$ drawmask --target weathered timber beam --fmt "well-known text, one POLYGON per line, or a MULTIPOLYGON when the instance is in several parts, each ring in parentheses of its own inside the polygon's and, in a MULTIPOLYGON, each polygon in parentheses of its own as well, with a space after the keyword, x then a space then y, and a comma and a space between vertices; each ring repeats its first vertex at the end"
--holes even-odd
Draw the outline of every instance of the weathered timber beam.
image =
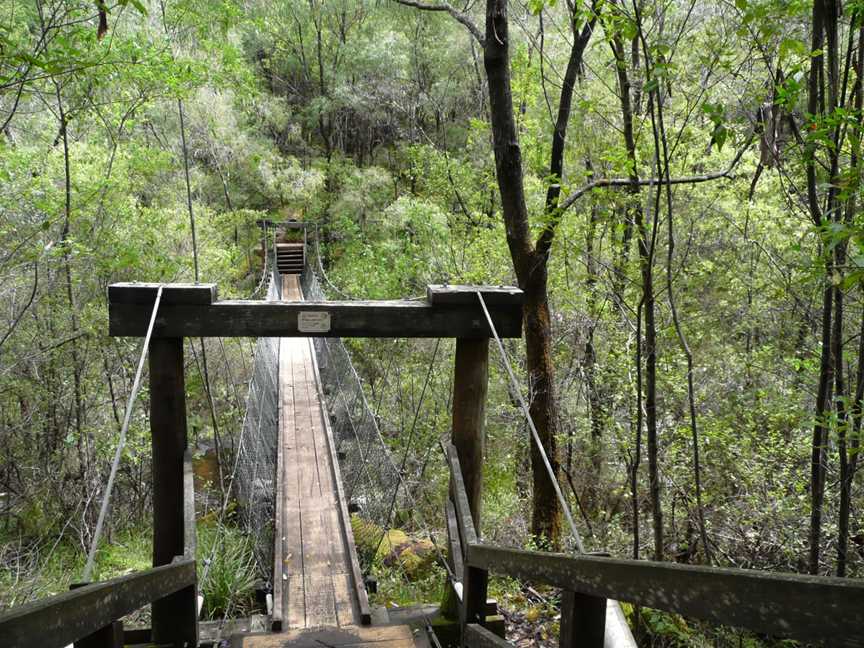
POLYGON ((175 283, 169 284, 146 283, 112 283, 108 288, 108 298, 109 304, 131 304, 146 305, 152 308, 158 289, 161 285, 164 289, 159 307, 174 304, 196 305, 211 304, 217 301, 217 284, 209 284, 175 283))
POLYGON ((489 630, 481 625, 477 624, 469 624, 465 626, 464 637, 464 645, 474 648, 511 648, 515 645, 499 637, 489 630))
POLYGON ((174 563, 80 588, 13 608, 0 615, 0 635, 4 648, 34 647, 49 648, 66 646, 150 603, 196 583, 195 560, 183 559, 174 563))
POLYGON ((676 564, 522 551, 472 543, 467 548, 465 560, 468 565, 517 578, 537 581, 592 596, 621 600, 719 624, 744 628, 773 635, 808 640, 821 640, 833 646, 862 646, 861 629, 864 623, 864 580, 691 566, 676 564))
POLYGON ((428 285, 427 290, 427 301, 434 305, 476 305, 480 303, 476 292, 480 292, 487 306, 514 306, 518 307, 522 306, 524 299, 523 291, 515 287, 509 286, 481 286, 459 285, 428 285))
POLYGON ((472 517, 463 479, 457 451, 451 443, 445 447, 450 473, 451 495, 455 507, 458 530, 463 546, 477 543, 476 528, 472 517))
MULTIPOLYGON (((491 333, 480 306, 436 306, 423 302, 401 301, 299 302, 222 301, 211 304, 160 304, 153 333, 153 337, 347 337, 430 338, 453 337, 475 338, 490 337, 491 333)), ((144 336, 152 310, 152 301, 143 304, 109 303, 109 335, 114 336, 144 336)), ((522 308, 493 307, 489 312, 500 337, 521 337, 522 308)))

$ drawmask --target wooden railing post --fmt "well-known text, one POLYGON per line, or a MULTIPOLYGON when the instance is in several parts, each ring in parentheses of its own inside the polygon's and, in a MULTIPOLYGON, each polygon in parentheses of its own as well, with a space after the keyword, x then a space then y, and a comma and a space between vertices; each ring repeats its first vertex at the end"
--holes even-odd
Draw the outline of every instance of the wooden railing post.
POLYGON ((123 623, 120 621, 116 621, 102 628, 96 632, 84 638, 74 642, 74 648, 123 648, 124 644, 124 636, 123 623))
POLYGON ((453 390, 452 423, 452 443, 456 447, 469 504, 476 531, 479 537, 481 524, 482 468, 485 449, 485 408, 488 386, 489 338, 458 338, 456 344, 453 390))
POLYGON ((486 621, 488 578, 488 572, 484 569, 473 567, 466 565, 464 573, 464 598, 463 602, 465 613, 462 621, 464 634, 464 625, 471 624, 485 625, 486 621))
MULTIPOLYGON (((169 564, 178 556, 183 556, 186 548, 184 505, 184 454, 187 448, 187 431, 182 338, 154 338, 151 342, 149 358, 150 378, 150 421, 152 441, 152 478, 154 519, 153 530, 153 567, 169 564)), ((177 646, 197 646, 197 587, 192 585, 152 604, 153 642, 177 646)))
MULTIPOLYGON (((485 451, 485 408, 488 385, 488 359, 489 338, 458 338, 456 345, 453 391, 452 442, 456 449, 474 529, 479 538, 481 526, 482 471, 485 451)), ((464 640, 464 629, 467 624, 485 625, 488 575, 486 571, 465 566, 463 573, 463 611, 460 615, 464 640)))
POLYGON ((559 642, 560 648, 604 648, 605 628, 607 602, 605 598, 590 596, 565 590, 561 595, 561 616, 559 642))

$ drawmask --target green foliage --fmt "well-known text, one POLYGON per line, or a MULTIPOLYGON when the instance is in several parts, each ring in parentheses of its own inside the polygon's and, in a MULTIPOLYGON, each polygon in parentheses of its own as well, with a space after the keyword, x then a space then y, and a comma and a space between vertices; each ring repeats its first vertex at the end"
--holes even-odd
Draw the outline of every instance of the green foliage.
MULTIPOLYGON (((0 1, 0 125, 0 216, 0 293, 8 306, 0 324, 0 471, 3 507, 0 580, 3 604, 63 590, 80 569, 139 349, 137 341, 106 338, 105 286, 114 281, 190 281, 194 274, 182 141, 186 144, 202 281, 217 282, 222 297, 249 297, 261 281, 259 218, 304 218, 318 228, 324 265, 333 284, 354 297, 420 297, 429 282, 515 284, 497 181, 482 51, 446 12, 417 12, 393 3, 170 1, 162 5, 126 0, 110 8, 108 33, 100 40, 93 2, 62 0, 40 4, 0 1), (68 217, 62 125, 69 143, 68 217), (185 121, 181 134, 177 100, 183 101, 185 121)), ((685 177, 725 170, 747 142, 752 142, 728 179, 673 186, 672 213, 677 246, 667 261, 667 207, 654 184, 634 195, 619 187, 589 191, 561 216, 547 268, 559 423, 559 461, 573 479, 562 481, 588 545, 630 556, 634 534, 629 474, 636 451, 636 314, 642 298, 633 218, 643 215, 651 241, 657 308, 659 449, 668 552, 683 560, 699 561, 685 362, 672 318, 666 272, 693 356, 705 516, 717 563, 800 571, 806 554, 813 388, 819 375, 820 294, 826 279, 846 296, 844 376, 855 377, 864 265, 860 154, 860 111, 852 105, 808 116, 805 108, 810 64, 810 1, 738 0, 733 3, 646 3, 640 17, 614 3, 596 3, 599 16, 575 88, 560 179, 548 173, 557 105, 575 27, 589 18, 588 2, 573 16, 567 3, 534 0, 510 22, 512 91, 532 239, 551 222, 544 203, 551 184, 560 184, 563 198, 597 178, 657 177, 660 167, 653 130, 660 115, 647 104, 650 91, 662 99, 671 177, 685 177), (832 191, 849 206, 843 217, 816 229, 805 209, 806 167, 814 159, 820 194, 832 191), (636 151, 625 146, 617 64, 629 75, 636 151), (826 277, 825 260, 836 250, 847 249, 846 265, 826 277), (626 60, 616 62, 608 44, 619 38, 626 60), (829 156, 837 152, 842 163, 832 174, 829 156)), ((388 533, 367 521, 352 520, 361 554, 376 566, 383 604, 440 600, 444 573, 419 541, 424 525, 439 530, 448 474, 434 453, 450 422, 452 343, 442 341, 424 403, 418 401, 435 342, 363 340, 349 343, 391 449, 417 478, 417 510, 400 512, 388 533), (405 433, 419 409, 414 438, 405 433)), ((532 497, 528 434, 498 361, 490 366, 483 513, 484 536, 495 542, 526 546, 532 497)), ((96 564, 100 579, 148 565, 150 444, 146 392, 133 413, 109 531, 96 564)), ((207 616, 242 615, 253 610, 250 541, 238 529, 203 526, 199 556, 215 556, 203 585, 207 616)), ((762 645, 754 638, 644 609, 640 620, 654 645, 762 645)), ((231 436, 241 418, 234 386, 243 383, 247 349, 232 346, 214 388, 218 426, 231 436)), ((187 382, 190 435, 204 446, 215 432, 200 372, 190 354, 187 382)), ((826 532, 836 533, 836 446, 853 428, 834 413, 824 417, 831 428, 826 532)), ((636 494, 643 556, 651 543, 644 438, 636 494)), ((516 581, 494 579, 493 590, 517 607, 529 607, 516 581)), ((529 397, 522 342, 507 341, 506 350, 529 397)), ((843 16, 860 20, 860 2, 846 2, 843 16)), ((859 83, 853 66, 845 82, 848 96, 859 83)), ((855 553, 849 571, 860 576, 864 561, 855 553)), ((863 505, 856 486, 852 510, 863 505)))
POLYGON ((252 538, 239 529, 217 525, 200 525, 198 536, 198 568, 200 583, 200 593, 204 598, 203 617, 213 619, 228 617, 246 617, 255 610, 255 595, 256 573, 254 556, 252 550, 252 538))

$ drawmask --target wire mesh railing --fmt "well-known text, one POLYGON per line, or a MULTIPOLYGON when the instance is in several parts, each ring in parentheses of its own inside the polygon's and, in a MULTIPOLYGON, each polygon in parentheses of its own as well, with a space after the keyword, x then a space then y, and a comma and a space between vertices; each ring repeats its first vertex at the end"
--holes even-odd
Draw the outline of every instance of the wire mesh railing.
MULTIPOLYGON (((236 494, 243 522, 254 541, 254 552, 258 569, 262 576, 269 578, 273 563, 277 451, 278 437, 278 370, 279 338, 263 337, 257 340, 254 351, 253 368, 246 399, 246 406, 242 428, 237 443, 237 467, 236 494)), ((266 300, 273 301, 280 299, 280 281, 273 262, 266 300)))
MULTIPOLYGON (((363 521, 383 530, 390 528, 394 510, 408 510, 417 485, 407 483, 383 436, 378 417, 369 402, 349 352, 341 339, 317 337, 313 340, 327 412, 336 444, 346 500, 363 521)), ((279 387, 278 382, 279 338, 259 338, 255 344, 253 368, 248 390, 243 424, 237 444, 237 472, 236 495, 244 525, 254 540, 255 557, 260 574, 269 579, 273 564, 278 428, 279 387)), ((301 286, 305 300, 325 302, 328 298, 321 283, 329 285, 315 245, 301 276, 301 286)), ((272 269, 266 300, 281 299, 281 278, 272 262, 272 269)), ((375 554, 358 546, 361 566, 365 572, 370 570, 375 554)), ((334 287, 333 291, 340 297, 345 296, 334 287)))
MULTIPOLYGON (((361 380, 353 365, 350 354, 341 339, 317 337, 313 339, 326 406, 336 444, 346 497, 363 520, 383 529, 388 528, 394 505, 394 492, 398 498, 396 506, 403 507, 405 488, 396 488, 403 480, 382 434, 377 417, 366 397, 361 380)), ((316 253, 300 278, 305 299, 316 301, 328 300, 319 280, 320 269, 316 271, 310 264, 320 261, 316 253)), ((374 557, 361 548, 358 557, 364 570, 368 570, 374 557)))

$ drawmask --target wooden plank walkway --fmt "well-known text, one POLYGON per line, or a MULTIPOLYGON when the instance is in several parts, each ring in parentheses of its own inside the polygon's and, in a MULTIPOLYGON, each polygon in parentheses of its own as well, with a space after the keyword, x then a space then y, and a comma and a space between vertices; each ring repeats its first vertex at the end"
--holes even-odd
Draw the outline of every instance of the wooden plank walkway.
POLYGON ((370 628, 350 627, 316 631, 291 631, 283 634, 235 636, 232 641, 232 648, 372 648, 415 648, 415 634, 407 625, 370 628))
MULTIPOLYGON (((310 338, 281 338, 279 349, 279 443, 277 459, 277 489, 275 525, 273 630, 280 634, 235 634, 231 641, 232 648, 306 648, 326 646, 352 648, 416 648, 414 632, 406 625, 359 627, 370 622, 371 615, 358 563, 331 429, 326 416, 314 348, 310 338)), ((303 301, 298 274, 286 274, 282 276, 282 301, 303 301)))
MULTIPOLYGON (((280 449, 277 465, 278 481, 274 583, 274 620, 281 620, 281 629, 357 626, 361 621, 359 596, 354 579, 360 568, 354 569, 350 560, 356 560, 350 528, 340 497, 339 472, 334 463, 329 429, 324 419, 325 413, 319 397, 317 372, 311 340, 307 338, 282 338, 280 342, 279 363, 280 407, 279 411, 280 449)), ((282 275, 283 301, 303 301, 298 275, 282 275)))

